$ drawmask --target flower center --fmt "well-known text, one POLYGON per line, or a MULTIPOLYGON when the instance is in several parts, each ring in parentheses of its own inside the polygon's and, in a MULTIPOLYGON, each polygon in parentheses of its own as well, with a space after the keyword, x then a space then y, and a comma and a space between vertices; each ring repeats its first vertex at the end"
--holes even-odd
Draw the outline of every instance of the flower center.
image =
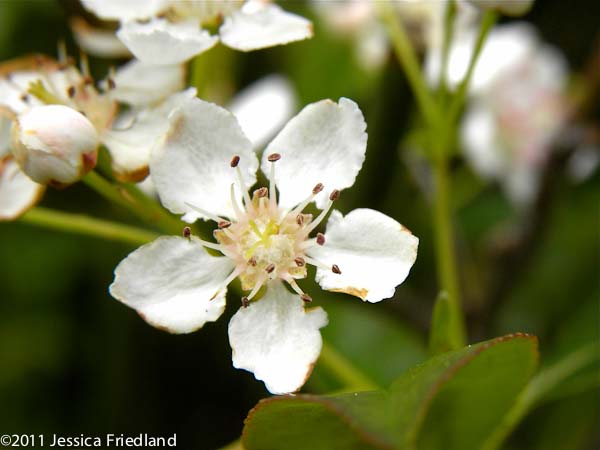
MULTIPOLYGON (((285 210, 278 205, 274 183, 274 163, 280 159, 280 154, 271 154, 268 159, 273 163, 269 177, 270 187, 265 187, 255 190, 250 198, 239 168, 239 157, 234 157, 230 165, 236 169, 239 187, 245 195, 243 204, 239 205, 234 195, 233 184, 231 188, 231 201, 235 211, 235 220, 229 221, 215 216, 218 227, 213 233, 218 244, 213 243, 194 238, 206 247, 218 250, 235 262, 235 269, 225 282, 225 286, 236 277, 240 278, 242 289, 251 292, 241 300, 245 307, 249 302, 268 281, 278 278, 287 282, 301 297, 304 301, 311 301, 311 297, 304 293, 294 280, 305 278, 307 274, 306 264, 311 264, 341 274, 338 266, 334 265, 330 268, 308 256, 305 252, 314 245, 325 245, 325 236, 318 232, 316 238, 309 238, 310 234, 325 217, 340 193, 336 190, 332 192, 328 206, 313 220, 312 215, 301 212, 323 189, 321 182, 313 188, 310 196, 303 202, 291 210, 285 210)), ((210 215, 189 203, 188 205, 206 216, 210 215)), ((190 237, 190 228, 185 228, 184 237, 190 237)))

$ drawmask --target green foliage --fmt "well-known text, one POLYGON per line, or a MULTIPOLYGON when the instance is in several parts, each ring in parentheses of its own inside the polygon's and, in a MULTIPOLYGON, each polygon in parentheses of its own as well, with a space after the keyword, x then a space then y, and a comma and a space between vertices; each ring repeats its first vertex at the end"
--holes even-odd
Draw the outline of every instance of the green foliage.
POLYGON ((242 441, 247 450, 306 449, 346 450, 351 449, 477 449, 506 413, 533 373, 538 361, 537 340, 530 335, 516 334, 499 338, 452 352, 439 355, 411 369, 396 380, 388 390, 345 394, 321 397, 308 395, 277 397, 261 401, 248 415, 242 441))

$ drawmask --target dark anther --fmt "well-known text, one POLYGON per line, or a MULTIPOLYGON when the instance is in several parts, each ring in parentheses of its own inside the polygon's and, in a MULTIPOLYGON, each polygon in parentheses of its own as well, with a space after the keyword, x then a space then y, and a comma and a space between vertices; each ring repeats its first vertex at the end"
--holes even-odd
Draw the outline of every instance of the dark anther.
POLYGON ((331 201, 334 201, 338 199, 340 195, 340 191, 338 190, 333 190, 330 195, 329 198, 331 201))
POLYGON ((302 226, 304 222, 304 218, 302 214, 298 214, 296 218, 296 223, 300 226, 302 226))
POLYGON ((188 238, 190 238, 191 234, 191 228, 188 226, 187 226, 183 228, 183 237, 188 238))
POLYGON ((112 78, 108 78, 107 80, 108 88, 112 90, 116 88, 116 84, 114 80, 112 78))
POLYGON ((306 294, 302 294, 301 297, 302 300, 307 303, 312 302, 312 298, 308 295, 306 294))
POLYGON ((28 94, 24 94, 19 98, 24 102, 28 102, 30 97, 29 96, 28 94))
POLYGON ((269 162, 275 162, 281 159, 281 155, 278 153, 272 153, 274 154, 270 154, 267 159, 268 159, 269 162))
POLYGON ((317 244, 322 246, 323 245, 325 244, 325 238, 324 234, 321 233, 317 233, 316 240, 317 244))
POLYGON ((93 79, 89 76, 84 77, 84 81, 83 79, 85 85, 92 85, 93 83, 93 79))
POLYGON ((249 264, 254 267, 258 264, 257 263, 256 257, 252 256, 254 257, 252 257, 248 260, 248 264, 249 264))
POLYGON ((69 98, 73 98, 74 97, 76 93, 76 89, 75 86, 69 86, 67 90, 67 93, 69 98))
POLYGON ((231 222, 224 220, 218 222, 218 228, 221 229, 227 228, 231 226, 231 222))
POLYGON ((273 264, 269 264, 265 269, 266 272, 270 274, 271 273, 275 270, 275 265, 273 264))
POLYGON ((342 273, 339 267, 335 264, 333 264, 331 269, 333 273, 337 274, 341 274, 342 273))
POLYGON ((249 299, 245 296, 241 298, 242 307, 245 308, 247 308, 249 304, 249 299))
POLYGON ((298 267, 303 267, 305 264, 305 260, 301 257, 296 257, 294 260, 294 261, 298 267))
POLYGON ((318 183, 313 189, 312 191, 315 195, 319 193, 323 190, 324 186, 322 183, 318 183))
POLYGON ((255 195, 259 198, 267 197, 268 195, 268 188, 264 187, 261 187, 254 192, 254 196, 255 195))
POLYGON ((230 163, 230 166, 233 168, 237 167, 240 161, 240 157, 237 155, 233 157, 230 163))

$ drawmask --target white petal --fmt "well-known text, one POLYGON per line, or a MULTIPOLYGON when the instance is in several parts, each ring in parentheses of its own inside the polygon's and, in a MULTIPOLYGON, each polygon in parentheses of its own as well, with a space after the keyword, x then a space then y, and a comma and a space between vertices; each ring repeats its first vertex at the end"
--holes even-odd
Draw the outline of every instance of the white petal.
POLYGON ((70 20, 70 25, 78 46, 86 53, 91 55, 108 58, 118 58, 129 57, 130 53, 128 49, 116 36, 115 30, 111 30, 95 27, 91 25, 81 17, 75 17, 70 20))
POLYGON ((322 340, 319 330, 327 324, 327 314, 319 307, 305 310, 303 302, 298 295, 288 292, 281 282, 270 283, 263 298, 250 304, 247 308, 241 308, 232 318, 229 324, 229 336, 234 367, 253 372, 256 379, 264 381, 267 388, 271 393, 280 394, 294 392, 300 389, 310 374, 321 350, 322 340))
POLYGON ((34 205, 41 197, 44 191, 44 186, 36 183, 26 176, 20 169, 14 160, 9 159, 0 162, 0 221, 14 219, 21 215, 34 205))
POLYGON ((145 19, 150 18, 160 12, 167 4, 169 0, 81 0, 84 7, 102 19, 123 21, 137 19, 145 19))
POLYGON ((293 115, 297 102, 296 96, 290 83, 287 79, 279 75, 270 75, 252 84, 237 94, 228 108, 236 117, 243 131, 253 144, 255 149, 262 147, 268 139, 274 136, 293 115))
POLYGON ((200 244, 182 237, 165 236, 141 247, 128 255, 115 269, 115 279, 110 288, 111 295, 138 312, 150 324, 173 333, 189 333, 202 327, 205 323, 217 320, 224 310, 226 289, 222 284, 233 269, 233 262, 228 258, 210 256, 200 244))
POLYGON ((187 99, 194 98, 196 94, 195 89, 191 88, 186 91, 174 94, 161 103, 154 107, 143 109, 134 114, 131 124, 123 129, 115 129, 106 131, 102 137, 102 141, 109 151, 112 159, 112 167, 118 178, 128 181, 139 181, 147 176, 151 150, 159 138, 167 132, 169 124, 168 117, 172 110, 176 108, 187 99))
POLYGON ((39 74, 33 71, 22 71, 20 72, 14 72, 10 74, 10 80, 4 78, 0 78, 0 106, 7 108, 15 114, 21 113, 32 106, 36 106, 42 104, 38 99, 30 95, 27 98, 27 102, 23 101, 24 96, 27 92, 31 83, 35 82, 41 79, 39 74))
MULTIPOLYGON (((234 217, 234 211, 230 199, 230 186, 237 183, 236 171, 230 167, 231 158, 236 155, 241 157, 239 165, 246 186, 252 186, 256 181, 256 171, 258 167, 258 161, 252 149, 252 144, 244 135, 233 114, 214 104, 195 98, 188 100, 172 113, 169 120, 169 129, 162 139, 153 150, 150 165, 150 172, 163 205, 176 214, 186 213, 185 220, 192 221, 200 217, 209 219, 187 205, 189 203, 213 215, 234 217)), ((236 198, 239 203, 242 193, 236 188, 236 198)))
POLYGON ((247 51, 280 45, 309 38, 313 36, 312 23, 301 16, 286 12, 277 6, 259 1, 249 1, 238 11, 234 12, 226 18, 219 32, 222 42, 228 46, 241 51, 247 51))
POLYGON ((172 23, 162 19, 153 19, 146 23, 128 22, 123 24, 117 35, 137 58, 147 63, 159 65, 182 63, 214 46, 219 38, 211 36, 207 31, 201 29, 195 20, 189 20, 184 22, 172 23))
POLYGON ((0 115, 0 161, 10 154, 10 145, 11 133, 12 121, 0 115))
POLYGON ((282 157, 275 165, 275 180, 280 193, 280 204, 284 207, 291 207, 301 202, 310 195, 314 186, 322 182, 326 187, 316 198, 316 205, 322 209, 327 201, 330 192, 336 189, 340 190, 352 186, 364 160, 367 140, 366 125, 363 115, 355 102, 342 97, 338 104, 330 100, 324 100, 306 106, 298 115, 294 117, 268 146, 263 156, 262 171, 268 175, 271 164, 267 160, 268 154, 279 153, 282 157))
MULTIPOLYGON (((110 90, 110 94, 115 100, 137 106, 143 106, 155 103, 162 100, 172 94, 183 89, 185 85, 185 67, 179 64, 173 65, 154 65, 145 63, 138 60, 133 60, 128 63, 117 70, 113 80, 115 83, 115 88, 110 90)), ((106 89, 108 84, 104 80, 101 85, 106 89)))
POLYGON ((320 268, 317 271, 316 280, 324 289, 337 292, 342 292, 359 297, 366 301, 377 302, 394 295, 395 288, 405 280, 417 257, 418 239, 404 227, 393 219, 377 211, 369 209, 355 209, 344 217, 339 211, 334 210, 328 222, 324 246, 316 246, 308 251, 309 255, 330 267, 335 263, 340 269, 342 274, 336 274, 331 271, 320 268))

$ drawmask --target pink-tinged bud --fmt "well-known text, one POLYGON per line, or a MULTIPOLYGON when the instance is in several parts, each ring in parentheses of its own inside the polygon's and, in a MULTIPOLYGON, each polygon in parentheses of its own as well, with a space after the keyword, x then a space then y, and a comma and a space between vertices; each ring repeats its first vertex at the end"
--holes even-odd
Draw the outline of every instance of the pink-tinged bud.
POLYGON ((60 187, 68 185, 77 181, 89 171, 95 167, 99 142, 98 132, 85 116, 73 109, 62 105, 45 105, 35 107, 18 116, 12 128, 12 148, 15 159, 23 171, 33 180, 41 184, 48 184, 60 187))
POLYGON ((483 9, 491 9, 497 11, 502 14, 515 17, 521 16, 527 13, 531 8, 533 6, 534 0, 468 0, 473 4, 483 9))

